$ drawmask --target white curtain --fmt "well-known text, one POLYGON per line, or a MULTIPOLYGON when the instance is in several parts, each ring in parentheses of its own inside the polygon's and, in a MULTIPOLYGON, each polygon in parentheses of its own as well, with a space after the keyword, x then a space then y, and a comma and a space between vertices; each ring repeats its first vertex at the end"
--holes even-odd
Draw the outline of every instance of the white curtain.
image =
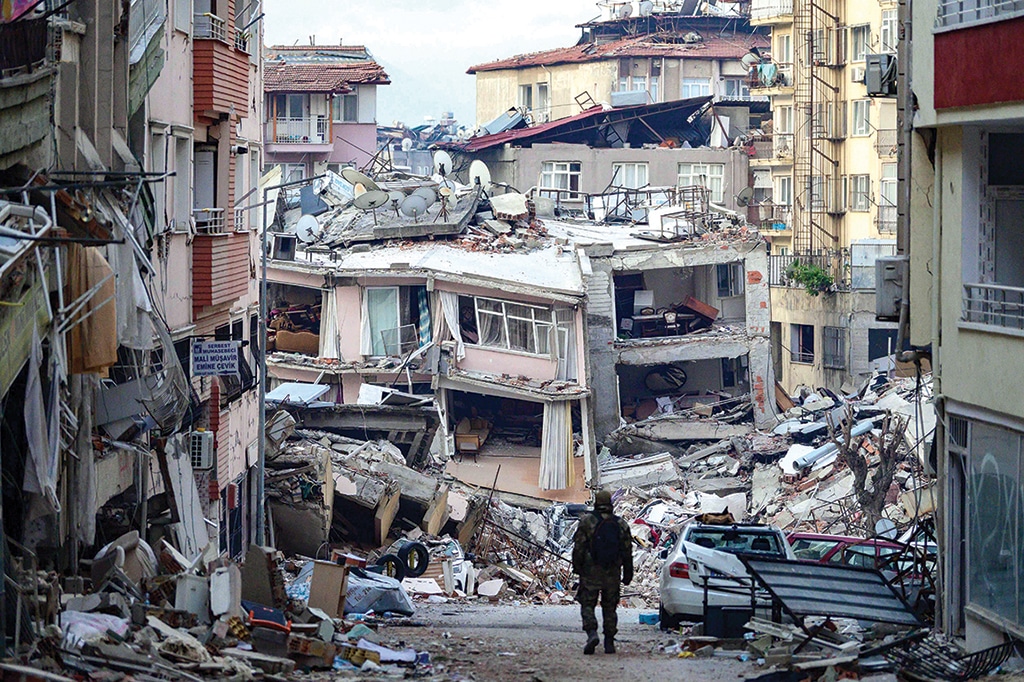
POLYGON ((368 291, 364 288, 360 288, 361 302, 361 313, 360 320, 361 324, 360 335, 360 354, 363 356, 370 356, 373 354, 368 297, 368 291))
POLYGON ((443 316, 448 332, 456 343, 456 360, 462 360, 465 355, 465 346, 461 336, 459 324, 458 299, 458 294, 446 291, 438 292, 441 304, 443 316))
POLYGON ((335 289, 331 288, 323 291, 321 309, 321 322, 319 344, 319 356, 323 358, 342 359, 340 348, 340 336, 335 289))
POLYGON ((539 478, 539 487, 543 490, 559 490, 569 488, 575 478, 573 462, 571 403, 567 401, 544 403, 541 460, 539 478))

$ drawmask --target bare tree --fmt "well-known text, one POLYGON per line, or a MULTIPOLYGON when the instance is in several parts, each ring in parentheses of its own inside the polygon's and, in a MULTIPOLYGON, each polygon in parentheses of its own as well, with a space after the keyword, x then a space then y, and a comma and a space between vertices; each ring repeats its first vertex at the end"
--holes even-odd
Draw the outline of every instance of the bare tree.
POLYGON ((880 435, 873 432, 857 437, 850 436, 854 421, 852 408, 847 405, 845 421, 838 429, 830 417, 827 421, 831 440, 838 447, 838 459, 845 463, 854 475, 853 489, 858 503, 864 515, 865 528, 872 534, 877 523, 882 517, 886 496, 891 486, 900 454, 906 422, 904 418, 888 412, 883 421, 880 435), (880 462, 869 475, 868 448, 862 447, 866 441, 879 456, 880 462))

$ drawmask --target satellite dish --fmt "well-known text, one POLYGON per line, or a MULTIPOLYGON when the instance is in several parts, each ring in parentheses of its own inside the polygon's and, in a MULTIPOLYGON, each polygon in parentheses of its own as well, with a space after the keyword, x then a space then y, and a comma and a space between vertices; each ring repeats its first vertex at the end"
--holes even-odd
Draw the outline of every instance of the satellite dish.
POLYGON ((475 160, 470 164, 469 175, 471 184, 479 184, 485 191, 489 189, 492 181, 490 171, 484 162, 479 160, 475 160))
POLYGON ((316 218, 312 215, 307 214, 300 217, 294 228, 294 233, 297 239, 304 244, 308 244, 315 241, 320 231, 320 227, 316 218))
POLYGON ((397 217, 399 214, 399 204, 405 197, 404 193, 396 190, 393 190, 388 192, 389 199, 393 208, 397 217))
POLYGON ((411 151, 413 147, 413 142, 411 138, 404 138, 401 143, 401 147, 402 151, 407 152, 411 151))
POLYGON ((437 200, 437 195, 434 190, 428 187, 421 187, 413 191, 411 196, 419 196, 425 199, 428 207, 434 204, 437 200))
POLYGON ((428 204, 427 199, 421 195, 413 194, 404 198, 400 204, 400 210, 403 215, 416 219, 427 212, 428 204))
POLYGON ((440 150, 434 153, 433 162, 434 172, 444 177, 452 171, 453 165, 453 159, 445 150, 440 150))
POLYGON ((446 186, 442 186, 438 191, 438 195, 443 198, 448 199, 455 193, 450 187, 446 186))
POLYGON ((748 52, 740 60, 744 67, 748 70, 762 61, 760 56, 750 52, 748 52))
POLYGON ((380 190, 369 190, 354 199, 353 204, 356 208, 363 210, 374 210, 388 204, 391 199, 388 193, 380 190))
POLYGON ((354 197, 357 197, 367 192, 366 187, 361 183, 355 183, 353 190, 354 197))
POLYGON ((646 17, 650 16, 653 12, 654 7, 654 3, 650 0, 643 0, 639 6, 639 15, 642 17, 646 17))
POLYGON ((633 10, 632 3, 628 3, 620 6, 616 12, 619 19, 626 19, 632 15, 633 10))
POLYGON ((897 536, 897 528, 894 522, 887 518, 882 518, 877 521, 875 525, 875 532, 878 537, 890 540, 894 540, 897 536))
POLYGON ((343 178, 353 185, 362 184, 366 190, 378 190, 380 189, 376 182, 368 176, 353 168, 345 168, 340 171, 343 178))
POLYGON ((749 205, 753 198, 754 192, 751 187, 745 187, 735 198, 736 202, 738 206, 745 207, 749 205))

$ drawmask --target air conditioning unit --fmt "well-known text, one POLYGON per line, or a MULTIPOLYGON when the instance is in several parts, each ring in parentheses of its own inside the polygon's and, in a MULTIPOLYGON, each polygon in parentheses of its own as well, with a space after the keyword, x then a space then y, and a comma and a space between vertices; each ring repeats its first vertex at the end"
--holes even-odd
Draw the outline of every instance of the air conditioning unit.
POLYGON ((876 320, 898 320, 903 296, 903 289, 908 262, 907 256, 881 256, 875 260, 875 270, 876 320))
POLYGON ((192 469, 212 469, 215 465, 214 442, 214 433, 209 431, 195 431, 190 434, 190 458, 192 469))
POLYGON ((864 80, 868 96, 895 96, 897 91, 897 63, 895 55, 886 53, 866 55, 865 60, 866 67, 864 80))
POLYGON ((865 83, 865 67, 859 66, 855 66, 851 68, 851 81, 857 83, 865 83))

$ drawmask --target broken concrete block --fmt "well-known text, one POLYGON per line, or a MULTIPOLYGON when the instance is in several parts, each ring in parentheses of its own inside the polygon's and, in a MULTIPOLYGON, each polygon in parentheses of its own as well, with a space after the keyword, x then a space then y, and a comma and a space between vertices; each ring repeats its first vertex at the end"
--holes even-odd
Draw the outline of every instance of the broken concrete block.
POLYGON ((232 564, 215 570, 210 577, 210 610, 215 617, 223 615, 242 617, 241 600, 242 579, 241 572, 237 566, 232 564))
POLYGON ((498 579, 493 579, 480 583, 477 587, 477 594, 491 599, 495 599, 506 589, 506 584, 504 580, 498 579))
POLYGON ((291 673, 295 667, 295 661, 288 658, 277 657, 252 651, 247 651, 236 648, 226 648, 221 651, 222 655, 243 661, 252 667, 260 670, 267 674, 273 674, 278 675, 291 673))

